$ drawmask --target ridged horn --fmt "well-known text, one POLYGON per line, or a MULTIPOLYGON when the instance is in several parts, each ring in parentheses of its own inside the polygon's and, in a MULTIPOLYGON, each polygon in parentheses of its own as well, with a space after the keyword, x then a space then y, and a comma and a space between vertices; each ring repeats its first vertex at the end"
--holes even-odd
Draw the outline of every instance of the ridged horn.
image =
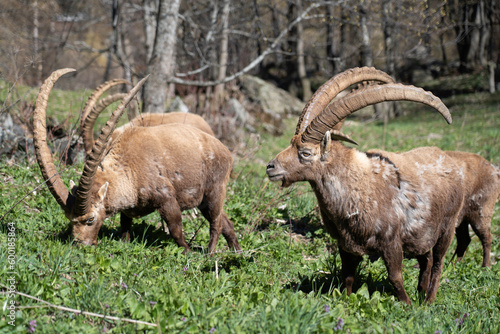
POLYGON ((53 157, 47 143, 46 113, 49 95, 55 83, 62 75, 76 71, 75 69, 67 68, 55 71, 46 79, 41 87, 36 100, 33 118, 33 127, 35 152, 38 164, 39 164, 43 178, 46 182, 50 192, 64 211, 68 213, 71 209, 68 204, 70 194, 57 171, 56 167, 53 161, 53 157))
POLYGON ((86 159, 83 173, 80 179, 78 188, 76 194, 76 215, 80 216, 88 212, 90 205, 90 193, 96 171, 104 156, 110 137, 116 126, 119 119, 124 112, 125 108, 139 91, 149 76, 149 75, 137 83, 137 84, 126 96, 121 103, 113 113, 108 121, 101 131, 100 135, 93 146, 92 150, 86 159))
POLYGON ((117 101, 122 100, 126 97, 127 93, 117 93, 100 100, 92 109, 84 120, 82 128, 82 135, 86 154, 89 154, 92 149, 94 142, 93 130, 96 121, 101 112, 111 104, 117 101))
POLYGON ((301 139, 302 142, 314 142, 319 143, 326 132, 344 119, 349 115, 366 106, 386 101, 397 101, 402 100, 418 102, 431 106, 438 111, 449 124, 452 122, 451 115, 448 109, 440 99, 429 92, 414 86, 399 84, 385 84, 383 85, 373 85, 357 90, 334 102, 324 109, 311 123, 304 132, 301 139))
POLYGON ((83 110, 80 121, 80 130, 84 130, 83 129, 84 124, 87 117, 94 107, 101 96, 108 90, 112 87, 121 84, 126 84, 132 86, 130 82, 124 79, 113 79, 102 84, 95 89, 95 91, 91 94, 86 103, 83 110))
POLYGON ((304 108, 298 122, 295 135, 302 134, 312 121, 316 117, 323 111, 338 94, 352 85, 365 81, 376 81, 384 83, 394 83, 394 80, 391 76, 384 72, 371 67, 357 67, 345 71, 334 76, 320 87, 313 95, 304 108))

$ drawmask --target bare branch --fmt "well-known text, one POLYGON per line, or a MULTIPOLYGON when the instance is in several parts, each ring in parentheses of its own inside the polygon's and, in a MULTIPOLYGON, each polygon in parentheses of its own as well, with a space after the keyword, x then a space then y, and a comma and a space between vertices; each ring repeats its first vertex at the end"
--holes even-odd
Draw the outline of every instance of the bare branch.
POLYGON ((214 86, 225 83, 229 82, 248 72, 258 65, 258 64, 264 60, 264 58, 270 54, 275 52, 275 48, 279 45, 279 43, 284 37, 295 25, 304 20, 310 11, 323 5, 325 3, 318 3, 313 3, 299 16, 286 27, 266 50, 243 69, 236 73, 221 80, 213 81, 201 81, 197 80, 193 81, 180 79, 175 77, 171 77, 167 79, 168 82, 182 85, 195 86, 205 87, 214 86))
MULTIPOLYGON (((157 327, 157 324, 133 319, 121 318, 113 316, 104 315, 96 313, 84 311, 56 305, 38 298, 18 291, 14 291, 15 294, 37 301, 49 306, 49 307, 64 311, 71 312, 80 315, 78 314, 89 316, 105 319, 117 321, 121 321, 130 323, 139 324, 155 327, 157 327)), ((7 288, 5 285, 1 284, 2 288, 7 288)))

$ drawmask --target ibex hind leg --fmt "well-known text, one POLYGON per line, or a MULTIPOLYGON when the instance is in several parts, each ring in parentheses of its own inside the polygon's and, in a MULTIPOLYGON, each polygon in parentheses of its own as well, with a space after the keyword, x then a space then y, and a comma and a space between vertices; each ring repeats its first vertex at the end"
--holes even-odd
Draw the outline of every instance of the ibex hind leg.
POLYGON ((477 212, 465 218, 461 224, 456 230, 457 244, 457 248, 454 255, 457 257, 457 261, 461 261, 471 240, 468 227, 470 225, 481 242, 483 250, 483 258, 482 267, 489 267, 491 264, 490 255, 492 242, 491 225, 492 210, 489 210, 483 207, 483 212, 477 212))
POLYGON ((433 264, 431 251, 427 253, 422 255, 416 256, 420 268, 418 285, 417 290, 422 300, 423 300, 428 289, 430 282, 432 264, 433 264))
MULTIPOLYGON (((444 258, 453 238, 454 229, 450 228, 448 231, 444 232, 432 250, 432 264, 430 282, 424 302, 430 304, 435 300, 439 286, 439 282, 441 277, 444 261, 444 258)), ((453 223, 449 223, 452 227, 456 225, 453 223)))
POLYGON ((222 231, 223 221, 223 200, 215 199, 211 197, 205 197, 202 202, 198 207, 202 213, 204 217, 208 220, 210 227, 210 236, 208 248, 208 253, 211 254, 214 252, 219 238, 222 231))
POLYGON ((493 238, 491 232, 491 221, 493 214, 495 202, 491 201, 491 203, 488 203, 483 207, 482 214, 479 214, 471 219, 471 225, 475 233, 481 241, 483 250, 483 258, 482 267, 490 267, 491 265, 490 255, 491 251, 491 247, 493 238))
POLYGON ((210 225, 210 239, 208 242, 208 253, 213 254, 219 240, 220 235, 222 231, 222 212, 220 209, 212 208, 209 206, 200 205, 198 208, 201 212, 210 225))
POLYGON ((167 200, 158 211, 161 217, 166 223, 170 232, 170 234, 179 247, 184 247, 184 253, 190 252, 190 249, 184 238, 183 232, 182 215, 181 210, 176 200, 172 199, 173 200, 167 200))
POLYGON ((121 233, 122 241, 127 242, 131 241, 130 240, 130 233, 132 222, 132 218, 129 217, 122 212, 121 214, 120 212, 120 217, 121 233))
POLYGON ((461 261, 464 256, 468 246, 470 244, 471 240, 468 229, 469 224, 467 220, 468 219, 464 219, 461 223, 457 228, 455 232, 457 240, 457 247, 454 254, 454 258, 456 255, 456 262, 461 261))
POLYGON ((240 252, 241 250, 236 234, 234 230, 234 225, 232 221, 230 220, 225 212, 222 212, 222 233, 226 240, 228 245, 229 249, 233 251, 240 252))

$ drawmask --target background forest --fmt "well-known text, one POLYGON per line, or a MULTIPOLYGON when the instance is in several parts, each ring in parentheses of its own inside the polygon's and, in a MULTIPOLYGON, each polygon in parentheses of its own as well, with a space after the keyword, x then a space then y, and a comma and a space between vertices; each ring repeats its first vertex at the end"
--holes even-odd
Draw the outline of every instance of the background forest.
MULTIPOLYGON (((164 98, 177 94, 183 97, 191 93, 206 94, 214 103, 224 96, 221 92, 243 73, 249 73, 270 81, 306 101, 319 85, 336 73, 355 66, 374 66, 387 72, 400 81, 414 83, 449 75, 483 72, 491 76, 490 91, 495 89, 494 79, 498 84, 500 59, 500 7, 496 0, 364 0, 318 1, 294 0, 248 1, 232 0, 189 1, 173 0, 87 0, 25 0, 17 1, 1 0, 0 69, 2 78, 38 87, 43 79, 56 68, 71 67, 78 69, 77 80, 73 80, 67 89, 92 88, 111 78, 122 77, 129 79, 143 78, 147 73, 154 73, 144 92, 145 111, 154 111, 158 103, 148 97, 149 91, 166 94, 164 98)), ((212 110, 217 110, 218 104, 212 105, 212 110)))

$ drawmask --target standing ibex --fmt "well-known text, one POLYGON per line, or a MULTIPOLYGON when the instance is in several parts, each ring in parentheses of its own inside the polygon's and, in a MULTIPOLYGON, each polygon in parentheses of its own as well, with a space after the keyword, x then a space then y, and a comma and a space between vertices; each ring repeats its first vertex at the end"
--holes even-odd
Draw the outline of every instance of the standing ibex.
POLYGON ((416 87, 390 83, 371 85, 361 88, 330 104, 331 100, 342 90, 360 81, 371 80, 391 82, 377 78, 384 74, 372 68, 357 68, 339 74, 320 87, 305 107, 290 146, 275 157, 267 166, 267 173, 271 181, 281 181, 284 187, 299 181, 308 181, 313 189, 318 200, 323 223, 333 238, 337 239, 341 258, 343 282, 348 294, 351 294, 356 269, 364 254, 379 255, 383 258, 388 272, 388 277, 399 300, 411 304, 403 285, 402 264, 404 254, 418 258, 420 269, 418 291, 427 294, 424 301, 430 303, 435 299, 442 270, 444 256, 452 240, 456 225, 461 219, 465 193, 464 188, 464 173, 460 164, 446 153, 434 147, 419 148, 399 154, 378 150, 363 152, 344 146, 340 141, 354 142, 339 131, 343 120, 352 113, 368 105, 384 101, 408 100, 424 103, 436 109, 451 124, 451 115, 441 100, 430 93, 416 87))
MULTIPOLYGON (((481 241, 483 248, 483 259, 482 266, 491 266, 490 255, 492 239, 491 231, 491 220, 493 215, 494 207, 500 193, 500 173, 499 169, 480 156, 472 153, 448 151, 447 154, 456 160, 456 163, 461 166, 465 177, 464 183, 465 199, 462 215, 462 219, 456 228, 457 246, 455 253, 458 262, 462 259, 471 240, 469 235, 468 226, 470 225, 481 241)), ((363 75, 365 80, 374 80, 387 83, 393 82, 391 77, 383 72, 374 69, 364 68, 362 71, 358 70, 348 71, 342 75, 350 75, 348 80, 337 80, 331 84, 339 84, 340 81, 344 83, 355 83, 359 81, 359 76, 363 75)), ((340 130, 343 124, 343 120, 335 126, 335 130, 340 130)), ((335 93, 340 91, 346 88, 346 86, 339 87, 335 89, 335 93)), ((330 101, 336 96, 329 95, 330 101)))
POLYGON ((457 246, 455 253, 459 262, 462 258, 471 240, 468 227, 470 225, 481 241, 483 249, 483 257, 482 266, 487 267, 491 266, 490 255, 492 240, 491 225, 495 204, 500 194, 500 170, 482 157, 476 154, 464 152, 446 151, 447 155, 453 158, 456 162, 461 167, 465 177, 464 182, 466 195, 462 214, 463 218, 456 230, 457 246))
POLYGON ((182 210, 198 207, 210 224, 210 238, 208 250, 211 254, 214 250, 221 232, 226 239, 230 248, 236 250, 241 250, 232 223, 227 217, 223 210, 226 188, 232 165, 232 157, 229 151, 220 141, 192 126, 175 124, 152 127, 130 127, 111 143, 109 139, 125 107, 139 90, 146 79, 141 80, 125 97, 106 124, 86 160, 82 176, 77 187, 71 182, 71 194, 67 189, 57 171, 47 144, 46 125, 46 111, 49 93, 59 77, 74 70, 70 69, 63 69, 54 72, 43 84, 38 95, 34 115, 34 140, 37 159, 50 191, 64 211, 66 216, 71 221, 74 239, 84 244, 96 244, 98 232, 105 218, 120 212, 122 226, 127 232, 133 217, 140 217, 157 210, 166 222, 174 239, 179 246, 189 249, 182 232, 182 210))

